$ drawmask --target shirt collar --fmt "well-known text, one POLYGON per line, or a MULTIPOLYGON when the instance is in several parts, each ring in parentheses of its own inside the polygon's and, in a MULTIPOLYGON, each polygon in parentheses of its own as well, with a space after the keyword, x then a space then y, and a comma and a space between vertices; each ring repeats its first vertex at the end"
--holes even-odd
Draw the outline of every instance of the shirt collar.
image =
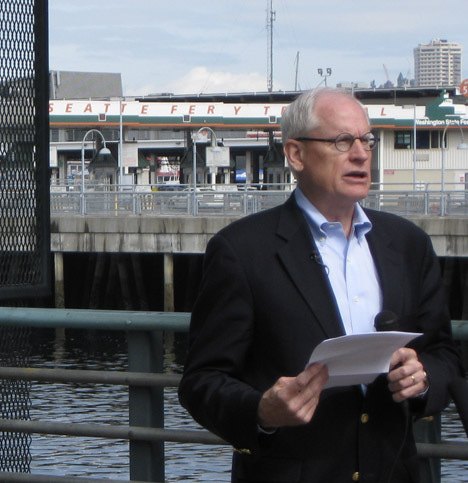
MULTIPOLYGON (((314 238, 327 237, 327 232, 326 227, 331 224, 316 207, 308 200, 299 187, 296 187, 294 194, 298 205, 305 215, 310 227, 311 227, 314 238)), ((354 230, 354 234, 359 241, 372 229, 372 224, 361 206, 356 202, 355 207, 353 223, 354 230)))

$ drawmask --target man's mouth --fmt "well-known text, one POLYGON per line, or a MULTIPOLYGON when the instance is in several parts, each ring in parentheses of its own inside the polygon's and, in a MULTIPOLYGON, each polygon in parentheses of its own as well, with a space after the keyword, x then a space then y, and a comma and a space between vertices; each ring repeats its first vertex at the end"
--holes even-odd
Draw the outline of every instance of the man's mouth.
POLYGON ((367 172, 355 171, 354 171, 346 174, 345 177, 360 179, 366 179, 368 175, 367 172))

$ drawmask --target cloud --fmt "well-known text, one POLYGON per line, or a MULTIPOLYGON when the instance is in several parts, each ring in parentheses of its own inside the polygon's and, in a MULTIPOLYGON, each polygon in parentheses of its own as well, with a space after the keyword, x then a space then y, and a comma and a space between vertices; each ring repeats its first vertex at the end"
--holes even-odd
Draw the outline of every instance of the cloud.
MULTIPOLYGON (((183 76, 171 82, 166 85, 164 91, 176 94, 199 93, 241 92, 266 91, 267 87, 266 75, 264 76, 254 72, 250 73, 235 73, 215 70, 211 70, 204 66, 198 66, 193 68, 183 76)), ((143 94, 142 88, 146 94, 156 93, 160 92, 160 85, 157 91, 152 90, 152 85, 137 86, 138 94, 143 94)), ((136 95, 137 93, 128 92, 127 95, 136 95)))

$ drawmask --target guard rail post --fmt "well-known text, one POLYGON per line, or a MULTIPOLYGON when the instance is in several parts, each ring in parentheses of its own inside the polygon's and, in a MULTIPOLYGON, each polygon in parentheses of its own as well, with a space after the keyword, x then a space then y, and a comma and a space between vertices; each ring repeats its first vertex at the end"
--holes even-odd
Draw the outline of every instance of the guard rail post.
MULTIPOLYGON (((128 364, 130 372, 162 373, 164 348, 162 331, 128 331, 128 364)), ((164 428, 164 389, 160 387, 146 387, 129 385, 129 425, 152 428, 164 428)), ((163 441, 140 441, 130 440, 129 446, 130 458, 130 479, 151 482, 165 482, 165 454, 163 441)))
POLYGON ((429 200, 430 194, 427 190, 425 190, 424 195, 424 215, 428 215, 429 213, 429 208, 430 204, 429 200))
MULTIPOLYGON (((434 416, 423 418, 415 422, 413 429, 416 442, 436 444, 441 444, 441 416, 439 414, 434 416)), ((426 457, 419 460, 420 481, 430 483, 441 483, 441 459, 433 457, 426 457)))

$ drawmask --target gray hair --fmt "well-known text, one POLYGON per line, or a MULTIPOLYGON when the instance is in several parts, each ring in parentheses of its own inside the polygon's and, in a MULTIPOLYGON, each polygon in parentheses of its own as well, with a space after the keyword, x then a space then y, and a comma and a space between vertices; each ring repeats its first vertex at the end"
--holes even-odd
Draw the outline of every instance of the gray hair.
MULTIPOLYGON (((345 96, 353 99, 360 104, 349 91, 328 87, 325 87, 304 92, 289 105, 283 114, 281 120, 282 141, 284 146, 288 140, 296 137, 305 136, 312 130, 319 126, 320 121, 316 114, 315 109, 316 103, 319 98, 326 94, 335 94, 345 96)), ((367 113, 363 106, 364 113, 367 113)))

